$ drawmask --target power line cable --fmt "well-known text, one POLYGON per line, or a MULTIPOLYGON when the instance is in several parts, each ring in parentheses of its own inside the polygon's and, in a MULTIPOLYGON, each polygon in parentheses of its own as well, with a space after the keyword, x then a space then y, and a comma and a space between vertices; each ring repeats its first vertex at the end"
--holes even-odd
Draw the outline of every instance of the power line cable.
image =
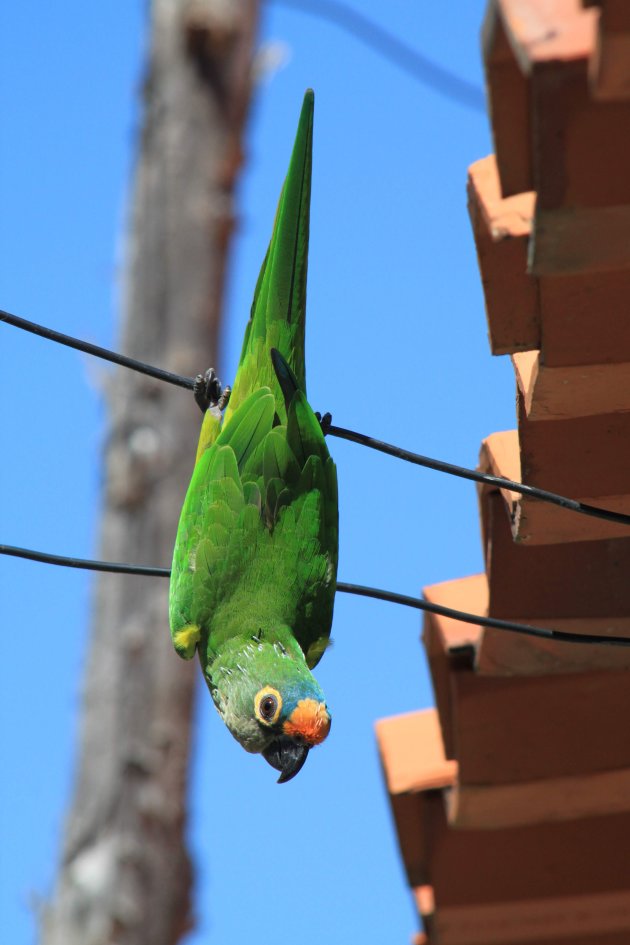
POLYGON ((194 379, 186 377, 161 369, 94 344, 81 340, 27 320, 4 310, 0 310, 0 322, 4 322, 33 334, 97 357, 155 378, 188 389, 193 389, 194 379))
MULTIPOLYGON (((541 627, 466 612, 436 604, 426 600, 377 588, 338 581, 336 587, 339 592, 386 601, 470 624, 557 642, 628 647, 630 643, 630 638, 617 635, 587 634, 541 627)), ((141 566, 62 556, 9 545, 0 545, 0 553, 43 563, 79 569, 166 578, 170 576, 170 569, 141 566)))
POLYGON ((84 559, 71 556, 64 556, 6 544, 0 544, 0 554, 46 564, 67 567, 73 569, 87 570, 100 572, 159 577, 170 577, 170 569, 155 567, 103 561, 99 560, 84 559))
POLYGON ((582 514, 621 524, 630 525, 630 515, 605 509, 580 502, 543 489, 489 474, 459 466, 418 454, 354 431, 331 425, 327 432, 331 435, 348 440, 417 465, 462 478, 508 490, 582 514))
MULTIPOLYGON (((630 525, 630 516, 591 506, 537 488, 423 456, 354 431, 331 425, 327 432, 331 435, 346 439, 415 464, 453 475, 517 492, 559 505, 570 510, 630 525)), ((538 627, 464 612, 431 603, 426 600, 366 586, 339 582, 336 588, 341 592, 382 600, 426 611, 465 622, 550 640, 578 643, 623 646, 630 646, 630 638, 611 635, 581 634, 538 627)), ((0 309, 0 320, 37 335, 192 391, 195 379, 175 374, 34 323, 0 309)), ((44 563, 97 571, 159 577, 169 577, 169 569, 69 557, 46 553, 10 545, 0 545, 0 554, 23 558, 44 563)))
MULTIPOLYGON (((330 435, 347 440, 419 466, 462 478, 504 489, 564 508, 570 511, 623 525, 630 526, 630 515, 581 502, 543 489, 422 455, 346 428, 331 425, 326 430, 330 435)), ((179 375, 45 327, 0 309, 0 320, 6 323, 53 341, 73 348, 183 388, 193 390, 196 379, 179 375)))

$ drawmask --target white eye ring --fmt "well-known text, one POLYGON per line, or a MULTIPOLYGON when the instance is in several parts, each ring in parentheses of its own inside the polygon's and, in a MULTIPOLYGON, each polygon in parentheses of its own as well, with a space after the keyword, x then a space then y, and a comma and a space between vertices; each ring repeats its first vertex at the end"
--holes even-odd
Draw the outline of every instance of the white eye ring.
POLYGON ((258 720, 265 725, 274 725, 277 721, 282 710, 282 698, 279 692, 274 688, 270 686, 266 686, 257 693, 254 704, 255 713, 258 720))

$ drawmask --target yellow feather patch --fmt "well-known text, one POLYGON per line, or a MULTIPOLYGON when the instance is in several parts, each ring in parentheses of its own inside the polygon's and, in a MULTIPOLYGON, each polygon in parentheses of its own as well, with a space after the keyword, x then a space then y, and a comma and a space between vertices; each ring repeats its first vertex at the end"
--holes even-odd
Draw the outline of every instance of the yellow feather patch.
POLYGON ((200 436, 198 444, 196 458, 197 463, 203 454, 216 440, 221 429, 221 414, 218 408, 209 407, 204 414, 200 436))
POLYGON ((196 647, 200 639, 200 627, 194 624, 187 624, 173 634, 173 642, 178 655, 187 660, 192 659, 195 653, 196 647))
POLYGON ((289 718, 284 724, 283 729, 286 735, 292 737, 301 737, 307 745, 311 746, 319 744, 324 741, 330 731, 331 719, 325 704, 309 698, 299 701, 289 718))

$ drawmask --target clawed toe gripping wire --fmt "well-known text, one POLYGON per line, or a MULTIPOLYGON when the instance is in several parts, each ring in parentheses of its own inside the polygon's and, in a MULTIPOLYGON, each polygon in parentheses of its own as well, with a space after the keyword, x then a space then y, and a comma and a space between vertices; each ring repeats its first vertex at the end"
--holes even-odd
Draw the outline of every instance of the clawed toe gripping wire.
MULTIPOLYGON (((418 454, 354 431, 332 425, 330 414, 325 414, 320 420, 324 434, 348 440, 414 464, 459 477, 505 489, 550 503, 574 512, 629 526, 630 515, 593 506, 541 489, 418 454)), ((223 388, 212 370, 193 378, 175 374, 42 326, 0 309, 0 321, 160 380, 194 391, 197 402, 203 411, 211 404, 223 409, 227 404, 230 388, 223 388)), ((630 646, 630 638, 613 635, 576 633, 545 628, 469 613, 445 607, 417 598, 367 586, 338 582, 337 591, 395 603, 476 625, 561 642, 618 646, 630 646)), ((9 545, 0 545, 0 554, 24 558, 44 563, 97 571, 160 577, 169 577, 170 569, 60 556, 9 545)))

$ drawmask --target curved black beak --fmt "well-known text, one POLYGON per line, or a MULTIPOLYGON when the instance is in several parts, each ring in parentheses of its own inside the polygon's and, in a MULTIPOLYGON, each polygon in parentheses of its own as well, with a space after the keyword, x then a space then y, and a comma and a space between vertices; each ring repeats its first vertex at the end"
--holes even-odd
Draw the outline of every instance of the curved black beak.
POLYGON ((264 758, 272 767, 281 772, 277 783, 287 782, 297 775, 305 763, 309 750, 308 746, 297 743, 292 739, 286 736, 278 736, 262 753, 264 758))

